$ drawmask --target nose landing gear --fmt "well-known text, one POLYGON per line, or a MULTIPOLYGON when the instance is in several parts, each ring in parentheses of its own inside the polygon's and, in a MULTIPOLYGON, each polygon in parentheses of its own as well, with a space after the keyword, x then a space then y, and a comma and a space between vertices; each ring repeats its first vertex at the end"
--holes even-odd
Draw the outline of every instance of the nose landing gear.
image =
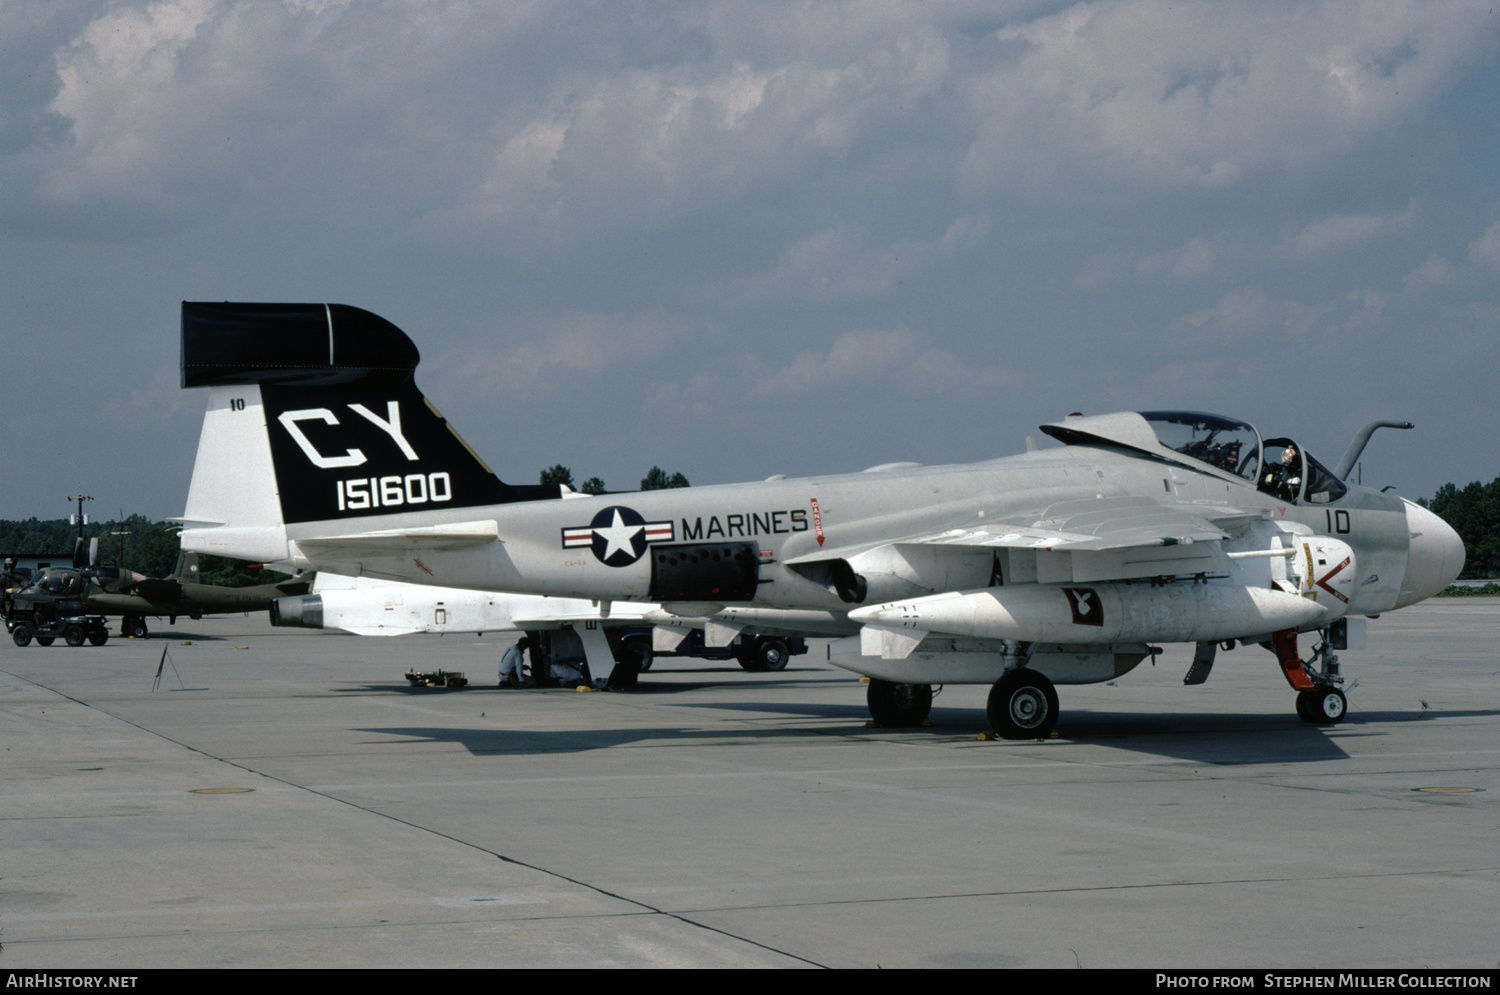
POLYGON ((1329 632, 1320 629, 1320 640, 1308 661, 1302 661, 1298 655, 1296 630, 1290 630, 1274 634, 1271 645, 1290 685, 1297 691, 1296 712, 1304 722, 1317 725, 1332 725, 1340 723, 1348 712, 1346 695, 1336 685, 1343 683, 1337 655, 1332 652, 1329 632))

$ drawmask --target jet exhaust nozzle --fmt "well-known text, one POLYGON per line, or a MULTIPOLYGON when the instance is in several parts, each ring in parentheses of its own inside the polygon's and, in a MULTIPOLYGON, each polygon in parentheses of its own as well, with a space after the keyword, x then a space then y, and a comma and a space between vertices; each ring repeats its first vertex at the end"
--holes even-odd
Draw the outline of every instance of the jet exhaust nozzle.
POLYGON ((272 626, 301 627, 324 629, 322 596, 315 594, 276 598, 271 603, 269 611, 272 626))

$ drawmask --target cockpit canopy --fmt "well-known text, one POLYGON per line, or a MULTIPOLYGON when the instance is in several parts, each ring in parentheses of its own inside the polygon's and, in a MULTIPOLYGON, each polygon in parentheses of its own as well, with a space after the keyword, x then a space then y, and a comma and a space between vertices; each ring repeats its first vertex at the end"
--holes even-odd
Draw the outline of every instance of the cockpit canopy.
POLYGON ((1152 429, 1161 446, 1253 481, 1260 462, 1261 439, 1255 428, 1247 423, 1208 413, 1168 411, 1139 412, 1152 429))
POLYGON ((1144 411, 1091 416, 1071 416, 1063 422, 1040 426, 1043 431, 1066 444, 1106 444, 1132 449, 1165 460, 1181 455, 1241 478, 1279 500, 1320 504, 1336 501, 1348 491, 1345 485, 1330 471, 1286 438, 1263 443, 1258 431, 1249 423, 1210 413, 1181 411, 1144 411))
POLYGON ((83 592, 83 578, 77 570, 62 568, 49 568, 38 570, 19 593, 46 593, 61 596, 76 596, 83 592))

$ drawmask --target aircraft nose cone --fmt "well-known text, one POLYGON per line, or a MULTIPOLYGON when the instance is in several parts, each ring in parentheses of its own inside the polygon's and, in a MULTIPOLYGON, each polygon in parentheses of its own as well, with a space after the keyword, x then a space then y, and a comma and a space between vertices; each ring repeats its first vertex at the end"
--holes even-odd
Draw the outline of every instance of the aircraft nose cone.
POLYGON ((1465 550, 1461 539, 1455 531, 1437 515, 1411 502, 1406 502, 1406 514, 1410 539, 1409 555, 1398 601, 1394 607, 1399 608, 1422 601, 1442 591, 1457 578, 1465 563, 1465 550))

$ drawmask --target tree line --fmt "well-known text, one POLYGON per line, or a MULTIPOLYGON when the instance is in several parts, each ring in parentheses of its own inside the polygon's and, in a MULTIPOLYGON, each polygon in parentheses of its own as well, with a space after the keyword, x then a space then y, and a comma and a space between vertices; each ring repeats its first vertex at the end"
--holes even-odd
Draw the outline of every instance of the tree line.
POLYGON ((1430 500, 1417 500, 1418 504, 1432 511, 1451 525, 1464 542, 1466 557, 1461 579, 1500 578, 1500 476, 1488 484, 1472 482, 1461 488, 1452 483, 1443 484, 1430 500))
MULTIPOLYGON (((588 494, 595 495, 606 493, 607 489, 603 480, 597 477, 590 477, 580 485, 575 485, 571 468, 558 464, 541 471, 539 482, 544 485, 565 485, 577 491, 588 494)), ((680 472, 675 472, 669 475, 658 466, 653 465, 645 477, 641 479, 639 489, 643 491, 690 487, 689 480, 680 472)))

